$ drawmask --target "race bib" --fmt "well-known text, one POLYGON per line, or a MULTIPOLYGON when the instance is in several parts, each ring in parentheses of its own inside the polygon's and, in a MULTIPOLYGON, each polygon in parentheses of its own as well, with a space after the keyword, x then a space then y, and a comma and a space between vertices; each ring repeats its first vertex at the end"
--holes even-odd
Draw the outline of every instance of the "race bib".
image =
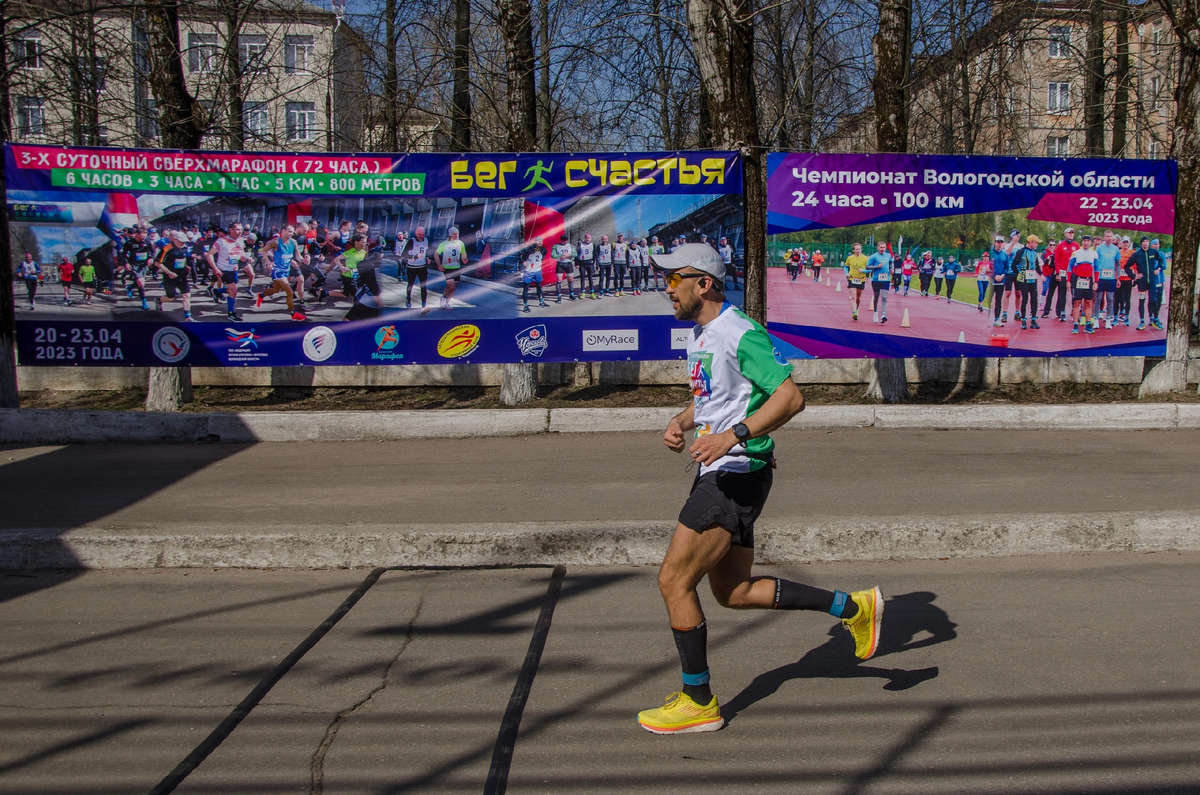
POLYGON ((1085 277, 1077 278, 1076 288, 1082 290, 1089 289, 1091 285, 1091 281, 1090 278, 1085 277))
POLYGON ((1038 274, 1037 269, 1030 269, 1026 271, 1026 281, 1036 281, 1038 274))
POLYGON ((1100 279, 1115 279, 1115 269, 1101 269, 1100 279))

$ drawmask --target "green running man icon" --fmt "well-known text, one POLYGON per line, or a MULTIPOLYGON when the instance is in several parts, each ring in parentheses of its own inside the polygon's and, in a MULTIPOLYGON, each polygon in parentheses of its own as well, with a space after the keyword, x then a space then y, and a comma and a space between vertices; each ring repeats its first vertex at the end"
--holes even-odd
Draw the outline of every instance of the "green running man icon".
POLYGON ((551 173, 553 166, 553 160, 548 167, 543 165, 543 161, 539 159, 535 165, 530 167, 525 173, 525 177, 529 177, 532 172, 534 175, 527 186, 521 192, 526 192, 532 189, 539 183, 543 184, 548 189, 552 189, 551 185, 546 179, 542 177, 542 173, 551 173))

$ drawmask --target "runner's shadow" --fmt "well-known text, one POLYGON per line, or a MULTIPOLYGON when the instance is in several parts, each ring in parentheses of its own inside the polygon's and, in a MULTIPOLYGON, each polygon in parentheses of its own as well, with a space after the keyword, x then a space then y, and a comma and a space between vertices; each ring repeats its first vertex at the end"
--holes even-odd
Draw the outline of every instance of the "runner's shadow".
MULTIPOLYGON (((812 678, 880 678, 886 680, 883 689, 891 691, 907 690, 938 676, 939 670, 936 666, 913 670, 882 667, 855 659, 853 638, 839 624, 829 630, 830 639, 822 645, 809 651, 796 662, 760 674, 728 703, 722 705, 722 714, 729 723, 737 714, 778 691, 789 680, 812 678)), ((953 640, 957 635, 954 624, 944 610, 934 604, 935 594, 928 592, 915 592, 896 596, 886 600, 879 647, 872 661, 882 657, 953 640)))

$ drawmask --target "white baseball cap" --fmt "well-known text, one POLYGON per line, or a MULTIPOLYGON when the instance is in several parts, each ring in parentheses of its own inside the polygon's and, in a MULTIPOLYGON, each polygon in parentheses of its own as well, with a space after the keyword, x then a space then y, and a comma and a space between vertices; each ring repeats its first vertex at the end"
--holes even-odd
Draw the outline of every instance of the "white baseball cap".
POLYGON ((701 243, 687 243, 680 245, 673 253, 651 254, 651 261, 654 265, 668 271, 678 270, 689 267, 721 279, 725 277, 725 265, 720 256, 712 247, 701 243))

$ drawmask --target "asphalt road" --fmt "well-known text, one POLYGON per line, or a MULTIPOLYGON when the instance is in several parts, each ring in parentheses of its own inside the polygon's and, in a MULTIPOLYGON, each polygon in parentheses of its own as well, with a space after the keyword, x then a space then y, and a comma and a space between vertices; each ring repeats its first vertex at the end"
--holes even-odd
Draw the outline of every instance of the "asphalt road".
MULTIPOLYGON (((1194 607, 1200 592, 1200 553, 1160 553, 936 561, 821 564, 760 571, 845 590, 879 583, 888 599, 879 655, 858 663, 847 635, 825 614, 724 611, 709 605, 711 670, 729 725, 719 733, 660 738, 639 730, 633 718, 678 686, 678 662, 650 568, 568 569, 537 666, 523 666, 553 577, 550 570, 387 571, 182 782, 177 792, 314 793, 482 792, 496 757, 509 792, 1050 793, 1177 794, 1200 792, 1200 673, 1194 607), (495 751, 505 718, 521 718, 511 756, 495 751), (521 710, 509 705, 518 680, 531 688, 521 710)), ((181 763, 259 683, 364 581, 365 571, 156 570, 0 577, 0 791, 7 793, 146 793, 181 763)))
MULTIPOLYGON (((379 443, 282 443, 247 445, 86 445, 70 447, 0 446, 0 530, 42 528, 239 528, 247 533, 276 526, 328 528, 354 523, 424 525, 507 522, 670 521, 676 516, 693 478, 684 458, 665 450, 659 433, 599 433, 451 440, 426 439, 379 443)), ((1192 511, 1200 509, 1200 431, 945 431, 851 429, 831 431, 792 431, 777 433, 779 468, 762 521, 915 515, 958 517, 1013 513, 1109 513, 1115 511, 1192 511)))

